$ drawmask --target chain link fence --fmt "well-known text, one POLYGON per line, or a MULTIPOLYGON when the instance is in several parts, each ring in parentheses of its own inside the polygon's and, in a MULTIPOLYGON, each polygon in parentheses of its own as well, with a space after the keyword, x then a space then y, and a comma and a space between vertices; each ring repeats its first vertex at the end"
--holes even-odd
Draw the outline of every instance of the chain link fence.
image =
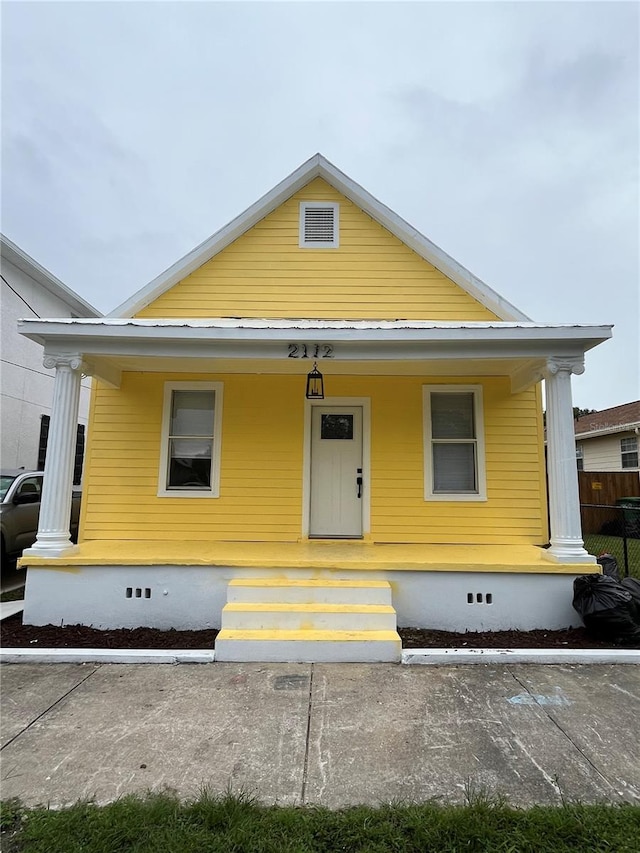
POLYGON ((621 501, 615 506, 591 504, 581 504, 582 531, 587 551, 597 557, 605 553, 611 554, 617 560, 620 576, 631 576, 640 579, 640 499, 634 498, 627 502, 621 501))

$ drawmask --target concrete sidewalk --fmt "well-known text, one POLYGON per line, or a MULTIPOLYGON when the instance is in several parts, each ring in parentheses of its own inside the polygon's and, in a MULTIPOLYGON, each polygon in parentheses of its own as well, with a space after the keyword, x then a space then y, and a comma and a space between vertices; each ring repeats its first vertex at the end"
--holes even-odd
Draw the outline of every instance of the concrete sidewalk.
POLYGON ((101 803, 124 794, 171 787, 184 796, 196 795, 203 784, 213 791, 244 790, 269 803, 338 806, 396 800, 464 802, 466 787, 505 794, 514 805, 557 804, 564 799, 640 803, 640 668, 633 666, 509 666, 411 667, 382 664, 218 664, 204 665, 3 664, 2 669, 2 799, 17 796, 28 804, 47 803, 55 806, 92 796, 101 803))

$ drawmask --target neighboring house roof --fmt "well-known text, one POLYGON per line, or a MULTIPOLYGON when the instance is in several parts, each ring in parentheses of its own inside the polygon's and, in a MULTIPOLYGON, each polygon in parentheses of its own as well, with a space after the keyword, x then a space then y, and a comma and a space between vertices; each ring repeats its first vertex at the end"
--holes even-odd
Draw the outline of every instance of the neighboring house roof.
POLYGON ((587 439, 614 433, 640 429, 640 400, 588 414, 576 419, 574 423, 576 439, 587 439))
POLYGON ((207 262, 314 179, 320 177, 351 201, 475 299, 503 320, 526 322, 529 318, 452 258, 391 210, 343 173, 321 155, 316 154, 239 216, 194 249, 109 314, 113 318, 131 317, 155 300, 181 280, 207 262))
POLYGON ((4 235, 0 233, 0 252, 2 260, 13 264, 38 283, 54 296, 68 305, 69 310, 80 317, 102 317, 101 313, 32 258, 4 235))

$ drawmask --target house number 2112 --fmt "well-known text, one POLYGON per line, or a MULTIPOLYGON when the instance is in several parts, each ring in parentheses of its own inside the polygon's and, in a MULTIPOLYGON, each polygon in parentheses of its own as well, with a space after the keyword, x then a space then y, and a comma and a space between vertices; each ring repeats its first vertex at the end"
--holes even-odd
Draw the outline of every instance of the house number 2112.
POLYGON ((333 358, 333 348, 331 345, 309 344, 288 344, 288 358, 333 358))

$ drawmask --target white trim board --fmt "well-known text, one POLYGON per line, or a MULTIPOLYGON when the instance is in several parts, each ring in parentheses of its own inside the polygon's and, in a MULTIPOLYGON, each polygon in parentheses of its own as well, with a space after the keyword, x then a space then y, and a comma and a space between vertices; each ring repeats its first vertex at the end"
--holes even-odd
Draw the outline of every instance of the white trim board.
MULTIPOLYGON (((333 363, 391 361, 401 362, 422 361, 459 366, 450 375, 469 375, 474 372, 461 360, 521 360, 515 364, 506 365, 501 374, 511 376, 514 394, 540 380, 547 357, 576 358, 611 337, 611 326, 593 326, 499 322, 463 323, 434 323, 426 321, 352 321, 282 320, 213 318, 205 320, 150 320, 107 318, 99 320, 23 320, 18 322, 18 333, 44 346, 46 356, 82 357, 85 372, 117 388, 122 370, 169 370, 174 368, 160 363, 162 359, 188 359, 195 369, 209 373, 225 359, 241 363, 251 359, 281 364, 296 361, 300 372, 308 372, 307 359, 289 359, 291 344, 331 345, 335 350, 333 363)), ((488 375, 497 375, 493 367, 488 375)))
POLYGON ((312 157, 241 214, 158 276, 110 313, 110 317, 129 317, 137 313, 180 281, 212 258, 314 179, 320 177, 440 271, 502 320, 528 321, 528 317, 418 231, 318 153, 312 157))
POLYGON ((484 438, 484 417, 483 386, 478 384, 469 385, 459 384, 426 384, 422 386, 423 420, 424 476, 424 501, 487 502, 485 445, 484 438), (477 487, 476 493, 435 492, 433 488, 434 469, 432 451, 431 397, 432 393, 445 394, 456 394, 465 392, 473 394, 473 402, 475 437, 473 438, 477 487))
POLYGON ((217 381, 166 381, 164 385, 164 392, 157 497, 182 498, 218 498, 220 494, 220 484, 222 425, 223 393, 224 383, 217 381), (169 436, 172 396, 174 391, 178 390, 189 391, 214 391, 214 419, 211 467, 211 485, 209 490, 196 490, 192 491, 177 489, 170 489, 166 486, 168 474, 169 460, 169 436))

